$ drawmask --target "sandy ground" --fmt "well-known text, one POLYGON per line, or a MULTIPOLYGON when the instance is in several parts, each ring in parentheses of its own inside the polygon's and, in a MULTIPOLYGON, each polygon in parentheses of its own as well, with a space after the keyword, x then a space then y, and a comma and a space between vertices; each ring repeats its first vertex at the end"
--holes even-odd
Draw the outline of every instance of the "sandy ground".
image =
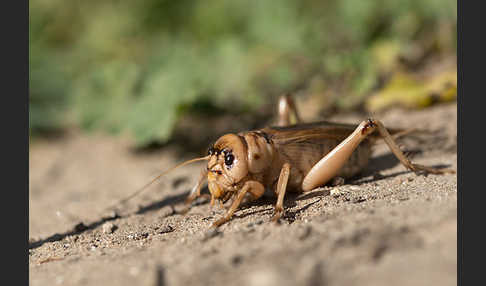
MULTIPOLYGON (((378 145, 368 169, 360 176, 338 187, 324 187, 299 196, 288 196, 285 201, 286 215, 280 224, 270 223, 275 199, 270 197, 243 206, 229 223, 222 226, 218 232, 208 232, 210 224, 224 212, 216 208, 212 210, 206 200, 202 199, 185 215, 179 213, 185 196, 197 179, 203 163, 197 163, 175 171, 115 213, 102 210, 146 183, 161 171, 189 157, 177 155, 171 146, 142 154, 131 151, 126 140, 97 134, 89 135, 72 132, 59 139, 37 141, 30 146, 29 231, 29 280, 31 285, 346 285, 457 285, 457 179, 455 174, 419 176, 407 171, 391 154, 384 144, 378 145)), ((429 165, 444 165, 456 170, 457 153, 456 104, 446 104, 419 111, 391 110, 378 116, 388 126, 408 128, 413 127, 438 130, 435 134, 408 137, 400 141, 409 149, 422 151, 413 157, 414 162, 429 165)), ((362 115, 341 115, 330 119, 357 123, 363 119, 362 115)))

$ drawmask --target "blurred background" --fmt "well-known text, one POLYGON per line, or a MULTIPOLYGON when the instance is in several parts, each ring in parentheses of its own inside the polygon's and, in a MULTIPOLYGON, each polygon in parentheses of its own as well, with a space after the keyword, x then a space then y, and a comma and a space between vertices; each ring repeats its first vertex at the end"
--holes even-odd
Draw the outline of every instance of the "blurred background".
POLYGON ((29 4, 30 20, 30 59, 29 104, 31 141, 75 128, 85 132, 107 132, 118 136, 128 135, 136 149, 163 144, 189 136, 194 144, 208 144, 208 139, 216 133, 244 127, 262 127, 274 117, 277 97, 284 93, 294 93, 305 118, 324 118, 329 114, 346 111, 373 113, 395 106, 410 108, 424 108, 439 102, 454 101, 456 97, 457 2, 453 0, 428 0, 366 1, 356 0, 322 1, 311 0, 295 1, 283 0, 278 2, 253 0, 243 1, 194 1, 184 0, 94 1, 30 0, 29 4))

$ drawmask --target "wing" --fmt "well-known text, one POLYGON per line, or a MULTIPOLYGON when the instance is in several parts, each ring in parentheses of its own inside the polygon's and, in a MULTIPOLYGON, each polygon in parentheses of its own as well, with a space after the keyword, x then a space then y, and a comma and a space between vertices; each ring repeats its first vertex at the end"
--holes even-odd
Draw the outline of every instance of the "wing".
POLYGON ((283 127, 270 127, 260 130, 265 133, 266 133, 273 142, 278 145, 286 145, 300 143, 305 143, 314 144, 328 140, 335 141, 335 140, 342 141, 356 129, 357 125, 336 123, 324 121, 314 123, 300 124, 283 127))
MULTIPOLYGON (((321 144, 327 141, 331 142, 336 141, 340 142, 350 135, 358 126, 358 124, 352 124, 338 123, 326 121, 322 121, 320 122, 292 125, 284 127, 271 127, 265 128, 259 131, 267 134, 270 139, 277 145, 291 145, 300 143, 315 144, 321 144)), ((397 134, 404 131, 403 129, 387 129, 391 135, 397 134)), ((370 141, 374 141, 379 138, 379 133, 374 133, 369 136, 370 141)))

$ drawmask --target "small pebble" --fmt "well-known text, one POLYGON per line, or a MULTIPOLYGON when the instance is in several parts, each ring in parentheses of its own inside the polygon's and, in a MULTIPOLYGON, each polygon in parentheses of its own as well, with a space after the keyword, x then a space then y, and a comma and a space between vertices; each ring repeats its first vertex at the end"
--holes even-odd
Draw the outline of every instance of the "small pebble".
POLYGON ((117 228, 117 226, 110 222, 106 222, 102 227, 103 233, 108 234, 110 234, 114 232, 117 228))
POLYGON ((341 192, 339 188, 332 188, 330 192, 330 195, 334 197, 337 197, 341 195, 341 192))

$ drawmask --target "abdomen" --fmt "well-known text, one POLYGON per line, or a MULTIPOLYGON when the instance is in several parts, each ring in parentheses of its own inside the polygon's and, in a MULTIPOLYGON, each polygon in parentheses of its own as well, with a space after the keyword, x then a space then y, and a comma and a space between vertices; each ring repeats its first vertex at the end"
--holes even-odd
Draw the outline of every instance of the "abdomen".
MULTIPOLYGON (((291 166, 289 182, 288 183, 289 191, 293 191, 302 192, 301 185, 304 178, 313 166, 336 146, 340 143, 336 140, 326 140, 326 143, 314 144, 306 144, 298 147, 286 148, 281 148, 281 154, 284 156, 283 160, 289 162, 291 166)), ((350 178, 360 173, 367 165, 372 154, 371 144, 369 140, 364 140, 354 151, 351 156, 338 173, 337 176, 345 178, 350 178)))

